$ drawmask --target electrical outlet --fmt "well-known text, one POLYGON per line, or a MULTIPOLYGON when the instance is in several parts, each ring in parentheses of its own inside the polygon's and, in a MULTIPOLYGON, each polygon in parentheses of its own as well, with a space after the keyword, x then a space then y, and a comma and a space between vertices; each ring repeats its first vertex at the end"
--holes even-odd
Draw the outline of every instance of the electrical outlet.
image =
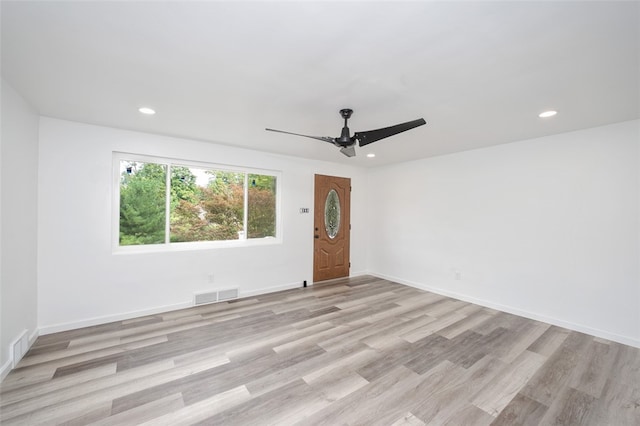
POLYGON ((215 274, 211 273, 209 274, 208 275, 208 283, 213 284, 214 282, 214 275, 215 274))
POLYGON ((460 271, 459 270, 455 270, 457 271, 454 271, 454 279, 456 280, 460 280, 462 279, 462 275, 460 271))

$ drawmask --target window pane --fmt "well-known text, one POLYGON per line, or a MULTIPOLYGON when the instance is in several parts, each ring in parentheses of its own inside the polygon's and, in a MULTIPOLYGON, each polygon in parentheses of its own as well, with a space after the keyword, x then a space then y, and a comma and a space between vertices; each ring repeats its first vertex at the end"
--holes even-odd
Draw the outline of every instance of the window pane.
POLYGON ((199 184, 204 183, 205 187, 207 180, 203 170, 181 166, 171 165, 171 192, 170 213, 170 242, 199 241, 206 238, 206 227, 205 214, 200 205, 200 195, 201 191, 199 184), (201 176, 199 180, 197 176, 201 176))
POLYGON ((120 245, 133 245, 156 244, 165 243, 165 219, 166 165, 129 161, 120 161, 120 232, 119 237, 120 245))
POLYGON ((341 210, 339 197, 335 189, 331 189, 327 195, 324 212, 325 229, 327 234, 330 239, 334 239, 337 235, 339 231, 341 210))
POLYGON ((250 174, 248 180, 248 217, 247 222, 248 234, 248 238, 255 238, 276 237, 276 176, 264 175, 250 174))
POLYGON ((244 174, 240 173, 181 166, 171 166, 171 201, 170 224, 170 242, 236 240, 243 237, 244 191, 244 174))

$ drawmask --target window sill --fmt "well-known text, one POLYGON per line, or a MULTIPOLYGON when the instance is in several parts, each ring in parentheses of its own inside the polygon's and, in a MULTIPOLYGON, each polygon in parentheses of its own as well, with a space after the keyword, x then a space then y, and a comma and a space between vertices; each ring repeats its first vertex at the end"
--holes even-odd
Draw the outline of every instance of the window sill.
POLYGON ((134 245, 128 246, 118 246, 113 248, 112 253, 114 255, 139 254, 181 252, 188 251, 213 250, 224 248, 235 248, 277 245, 282 244, 282 238, 276 237, 266 238, 243 240, 220 241, 202 242, 181 242, 165 244, 134 245))

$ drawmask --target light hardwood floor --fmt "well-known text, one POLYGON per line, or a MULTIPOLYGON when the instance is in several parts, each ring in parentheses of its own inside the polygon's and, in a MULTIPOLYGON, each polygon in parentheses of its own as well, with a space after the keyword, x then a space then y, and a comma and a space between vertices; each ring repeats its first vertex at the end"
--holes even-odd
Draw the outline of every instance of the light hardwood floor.
POLYGON ((640 350, 624 345, 366 276, 224 303, 203 306, 39 337, 19 366, 1 383, 1 424, 34 425, 38 424, 261 425, 277 424, 324 425, 360 424, 365 425, 640 425, 640 350))

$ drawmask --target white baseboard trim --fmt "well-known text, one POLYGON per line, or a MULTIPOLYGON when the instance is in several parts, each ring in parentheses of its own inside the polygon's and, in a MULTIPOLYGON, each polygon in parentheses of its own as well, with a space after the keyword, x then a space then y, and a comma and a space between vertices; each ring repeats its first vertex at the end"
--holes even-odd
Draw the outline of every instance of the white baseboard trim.
POLYGON ((148 309, 117 314, 112 315, 108 315, 70 322, 51 325, 40 326, 39 329, 40 335, 44 335, 86 327, 104 324, 111 322, 124 320, 167 312, 188 308, 193 306, 193 301, 175 304, 162 306, 148 309))
MULTIPOLYGON (((497 310, 588 334, 624 344, 640 348, 640 340, 550 317, 477 298, 435 287, 374 272, 364 271, 350 274, 351 277, 370 275, 416 288, 497 310)), ((97 317, 84 320, 45 326, 41 326, 30 335, 29 340, 30 347, 38 336, 85 327, 130 319, 150 315, 188 308, 193 306, 192 301, 169 305, 143 310, 97 317)), ((253 290, 240 292, 238 297, 242 298, 298 288, 302 288, 302 284, 297 282, 253 290)), ((10 358, 0 369, 0 378, 4 378, 11 369, 12 360, 10 358)))
MULTIPOLYGON (((8 360, 0 367, 0 381, 1 383, 4 379, 10 372, 13 368, 14 362, 13 355, 13 351, 9 350, 10 355, 8 360)), ((28 348, 25 355, 35 342, 39 335, 39 331, 40 330, 36 329, 28 335, 28 348)), ((11 346, 16 342, 17 338, 12 341, 11 346)), ((17 360, 14 364, 18 364, 20 360, 17 360)), ((28 333, 28 330, 25 331, 28 333)))
MULTIPOLYGON (((46 325, 40 326, 39 331, 40 335, 44 335, 86 327, 104 324, 111 322, 126 320, 134 318, 168 312, 193 307, 193 301, 189 301, 175 304, 156 307, 148 309, 117 314, 112 315, 108 315, 70 322, 51 325, 46 325)), ((298 288, 302 288, 302 283, 292 283, 269 287, 256 290, 238 292, 240 298, 298 288)))
MULTIPOLYGON (((258 295, 271 293, 298 288, 303 288, 303 285, 300 281, 295 283, 285 284, 281 285, 263 288, 256 290, 245 291, 239 292, 239 298, 251 297, 258 295)), ((308 282, 308 287, 314 284, 308 282)))
POLYGON ((2 382, 12 369, 13 360, 14 359, 10 358, 0 367, 0 382, 2 382))
POLYGON ((322 281, 318 281, 324 284, 329 284, 333 282, 337 282, 346 279, 351 278, 355 278, 361 276, 370 275, 368 272, 364 271, 359 271, 355 272, 350 272, 348 277, 342 277, 324 280, 322 281))
POLYGON ((30 334, 29 339, 29 349, 33 345, 38 337, 39 337, 40 333, 39 329, 36 329, 30 334))
POLYGON ((529 311, 519 309, 482 299, 477 298, 435 287, 374 272, 369 272, 367 274, 380 278, 423 290, 475 304, 508 313, 558 326, 627 345, 640 348, 640 340, 594 328, 539 314, 529 311))

